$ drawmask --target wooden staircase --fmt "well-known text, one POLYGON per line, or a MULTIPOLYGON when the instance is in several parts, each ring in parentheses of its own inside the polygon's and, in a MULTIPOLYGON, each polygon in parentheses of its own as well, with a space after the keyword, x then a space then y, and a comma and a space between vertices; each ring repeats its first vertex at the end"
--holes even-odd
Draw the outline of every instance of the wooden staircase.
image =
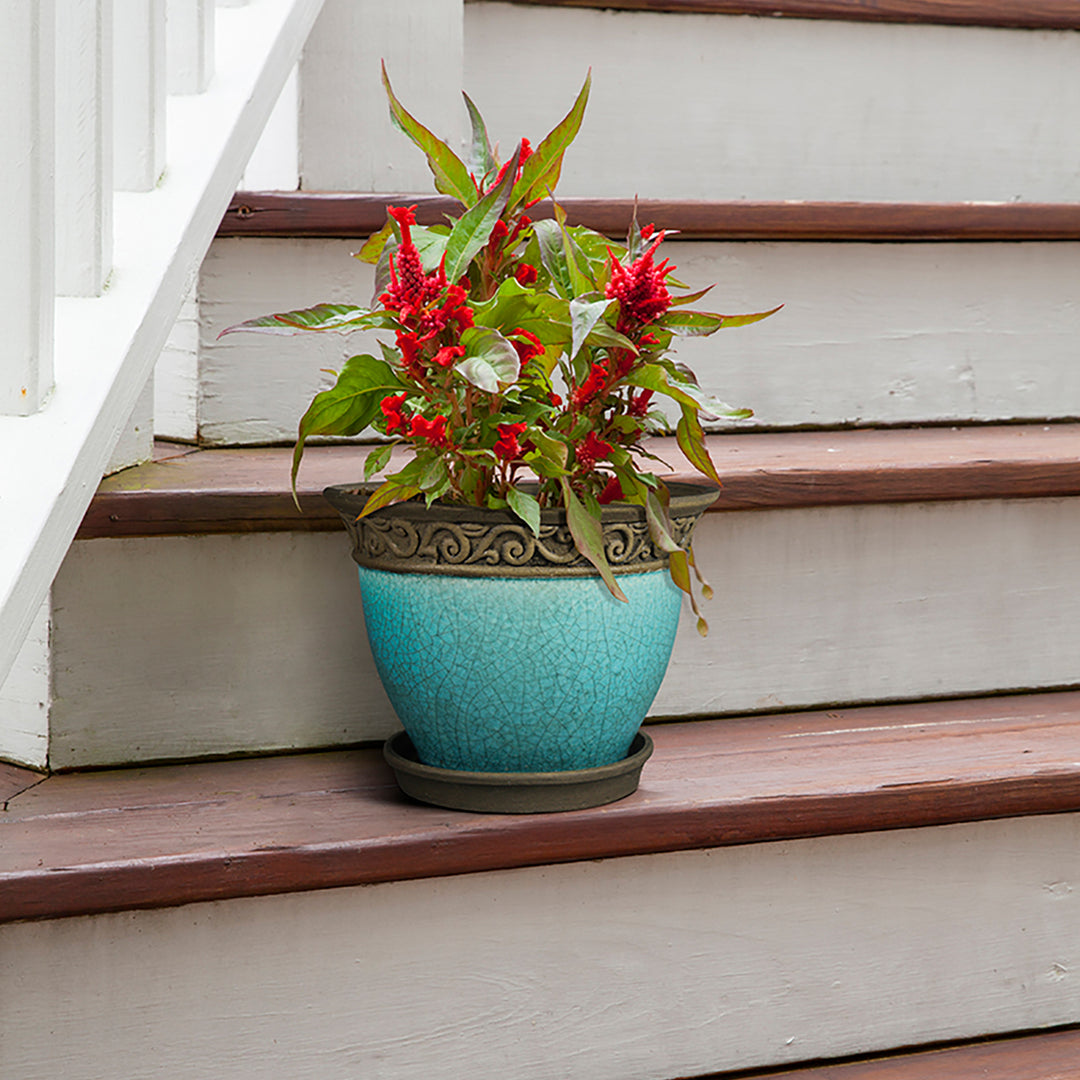
MULTIPOLYGON (((638 0, 427 5, 328 0, 304 54, 301 192, 238 192, 204 263, 198 288, 198 344, 160 362, 169 401, 154 460, 102 481, 54 583, 49 607, 0 699, 0 954, 0 1076, 14 1080, 285 1077, 341 1080, 627 1080, 767 1076, 825 1080, 1056 1080, 1080 1075, 1080 842, 1080 374, 1077 366, 1080 162, 1061 130, 1080 91, 1076 5, 1055 0, 638 0), (323 368, 340 363, 341 344, 216 340, 221 327, 266 310, 368 294, 370 283, 347 255, 402 197, 434 220, 446 207, 425 191, 422 165, 383 123, 377 82, 356 73, 381 54, 400 75, 402 99, 453 132, 449 94, 464 82, 504 141, 543 127, 588 62, 600 91, 561 189, 572 217, 617 236, 636 192, 658 196, 642 210, 681 235, 669 246, 686 279, 719 281, 717 306, 743 310, 787 301, 783 318, 685 351, 709 388, 758 412, 751 425, 709 436, 725 490, 699 530, 698 556, 717 589, 706 642, 685 626, 649 723, 656 750, 634 797, 596 810, 522 817, 473 815, 414 805, 398 792, 376 746, 397 726, 368 655, 345 535, 318 493, 359 473, 365 448, 313 446, 304 459, 298 516, 287 488, 288 437, 323 368), (674 126, 679 109, 696 114, 698 140, 674 126)), ((687 467, 671 439, 654 447, 679 472, 687 467)))

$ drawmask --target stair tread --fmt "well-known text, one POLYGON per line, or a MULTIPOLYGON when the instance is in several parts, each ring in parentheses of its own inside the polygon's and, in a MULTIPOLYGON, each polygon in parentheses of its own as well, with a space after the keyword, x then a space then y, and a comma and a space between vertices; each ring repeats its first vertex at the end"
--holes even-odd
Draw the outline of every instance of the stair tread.
MULTIPOLYGON (((1080 239, 1080 204, 1015 202, 877 202, 790 200, 785 201, 603 198, 567 196, 559 200, 571 224, 583 224, 612 237, 624 237, 637 206, 638 219, 679 233, 679 240, 863 241, 1047 241, 1080 239)), ((462 210, 460 203, 446 196, 419 194, 377 194, 346 192, 236 192, 219 226, 217 237, 359 238, 377 231, 385 223, 387 206, 405 202, 416 207, 418 222, 433 225, 462 210)), ((536 219, 554 217, 550 202, 542 201, 529 214, 536 219)))
POLYGON ((757 1080, 971 1080, 979 1076, 991 1080, 1075 1080, 1080 1053, 1080 1030, 1071 1029, 982 1041, 970 1044, 897 1054, 842 1063, 753 1073, 757 1080))
MULTIPOLYGON (((709 437, 709 448, 724 486, 714 510, 721 510, 957 499, 1080 495, 1080 423, 1041 424, 716 434, 709 437)), ((290 448, 195 449, 159 443, 155 462, 120 472, 103 480, 80 527, 78 538, 237 531, 324 530, 340 528, 337 516, 320 496, 325 485, 359 479, 370 445, 316 446, 307 449, 297 488, 303 513, 297 513, 289 490, 290 448)), ((649 447, 681 476, 694 472, 671 438, 652 440, 649 447)), ((405 461, 401 451, 391 464, 405 461)))
POLYGON ((1080 810, 1080 692, 1060 692, 652 725, 656 749, 636 794, 607 807, 550 815, 480 815, 419 806, 400 794, 378 750, 370 749, 53 775, 10 799, 0 818, 0 921, 61 916, 610 857, 1080 810))

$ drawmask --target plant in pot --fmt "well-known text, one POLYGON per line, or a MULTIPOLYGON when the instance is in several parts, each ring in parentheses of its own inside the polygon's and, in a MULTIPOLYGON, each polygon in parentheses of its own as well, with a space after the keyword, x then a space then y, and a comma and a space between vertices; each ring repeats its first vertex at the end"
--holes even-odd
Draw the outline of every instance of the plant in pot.
POLYGON ((553 196, 565 152, 579 130, 589 91, 589 77, 563 120, 534 148, 525 139, 500 163, 475 104, 465 95, 473 132, 467 163, 412 116, 395 96, 383 69, 392 121, 425 152, 438 191, 459 201, 463 212, 441 224, 418 226, 412 206, 390 206, 386 224, 358 254, 376 266, 375 299, 370 307, 330 304, 257 318, 230 328, 276 334, 382 332, 378 353, 348 357, 331 388, 317 394, 300 421, 292 472, 294 486, 305 442, 311 436, 355 436, 370 427, 385 438, 365 459, 365 481, 326 489, 352 535, 368 634, 377 669, 405 731, 387 741, 385 752, 404 790, 422 800, 465 809, 516 811, 554 810, 605 803, 633 792, 652 743, 639 729, 667 669, 684 595, 707 632, 693 593, 695 575, 706 598, 711 590, 698 573, 689 540, 694 524, 716 497, 719 480, 707 449, 700 416, 747 417, 701 391, 692 373, 669 356, 674 339, 752 323, 772 312, 730 317, 688 308, 708 291, 687 292, 656 253, 665 233, 632 221, 625 246, 568 220, 553 196), (667 398, 678 409, 677 444, 703 477, 696 483, 665 482, 654 470, 646 436, 669 426, 656 398, 667 398), (409 461, 376 483, 398 445, 410 451, 409 461), (532 208, 549 197, 549 217, 532 208))

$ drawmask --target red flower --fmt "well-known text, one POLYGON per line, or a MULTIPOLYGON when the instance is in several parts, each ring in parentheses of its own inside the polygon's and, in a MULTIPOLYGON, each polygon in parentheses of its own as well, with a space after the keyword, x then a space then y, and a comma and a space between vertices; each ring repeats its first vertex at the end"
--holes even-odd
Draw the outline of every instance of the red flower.
POLYGON ((381 411, 386 419, 386 434, 392 434, 398 431, 404 432, 406 428, 406 418, 402 413, 402 406, 408 394, 404 392, 400 394, 385 397, 380 404, 381 411))
POLYGON ((510 341, 517 353, 522 367, 533 358, 544 351, 544 346, 536 335, 519 327, 512 332, 514 336, 510 341), (526 338, 522 341, 516 338, 526 338))
POLYGON ((579 409, 583 408, 591 402, 604 388, 607 382, 609 374, 605 367, 599 364, 593 364, 589 375, 586 380, 573 394, 573 402, 575 407, 579 409))
POLYGON ((613 451, 612 445, 598 438, 594 431, 589 431, 585 441, 577 446, 575 452, 578 464, 586 471, 590 471, 594 468, 597 461, 607 458, 613 451))
POLYGON ((434 363, 442 367, 446 368, 452 365, 455 359, 464 356, 466 350, 461 346, 447 346, 438 350, 433 359, 434 363))
POLYGON ((637 328, 652 322, 666 312, 672 301, 664 280, 675 267, 667 267, 667 260, 658 266, 653 265, 653 254, 665 236, 662 230, 657 238, 641 256, 628 266, 623 266, 609 249, 611 276, 605 291, 606 297, 619 299, 620 313, 616 328, 619 332, 630 336, 637 328))
POLYGON ((428 420, 421 415, 417 415, 412 418, 409 430, 409 436, 424 438, 430 445, 437 447, 445 446, 448 440, 446 434, 447 417, 441 414, 435 416, 432 420, 428 420))
POLYGON ((533 284, 537 281, 538 273, 536 268, 530 264, 526 263, 520 263, 516 269, 514 275, 515 279, 523 286, 528 286, 533 284))
POLYGON ((622 500, 624 496, 619 479, 616 476, 612 476, 598 498, 598 502, 603 505, 616 501, 622 500))
POLYGON ((637 394, 631 396, 628 410, 631 416, 642 418, 646 416, 648 412, 650 402, 653 395, 654 391, 650 390, 644 390, 637 394))
POLYGON ((499 436, 493 448, 496 457, 505 462, 509 462, 518 458, 522 452, 517 438, 524 432, 527 426, 524 422, 497 424, 499 436))

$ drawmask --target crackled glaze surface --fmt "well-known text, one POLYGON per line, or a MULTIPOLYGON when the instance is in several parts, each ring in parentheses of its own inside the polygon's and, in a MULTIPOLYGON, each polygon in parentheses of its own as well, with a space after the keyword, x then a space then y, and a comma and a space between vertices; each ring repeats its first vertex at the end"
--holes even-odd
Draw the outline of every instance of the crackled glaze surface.
POLYGON ((397 713, 425 764, 477 771, 551 771, 607 765, 624 757, 658 690, 673 648, 681 597, 666 571, 620 575, 620 584, 630 601, 627 605, 612 598, 598 578, 474 578, 395 573, 359 567, 365 619, 378 672, 397 713))

